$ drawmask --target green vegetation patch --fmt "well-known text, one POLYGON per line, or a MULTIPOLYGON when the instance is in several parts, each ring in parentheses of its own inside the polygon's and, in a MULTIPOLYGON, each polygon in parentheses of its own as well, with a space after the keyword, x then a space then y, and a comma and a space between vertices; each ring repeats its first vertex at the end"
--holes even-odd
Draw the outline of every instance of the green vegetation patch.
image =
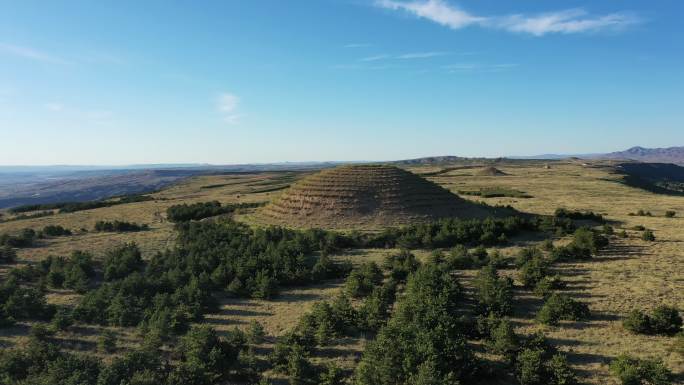
POLYGON ((458 193, 462 195, 475 196, 479 196, 483 198, 513 197, 514 198, 533 198, 533 196, 521 191, 509 188, 503 187, 489 187, 485 188, 481 188, 478 190, 459 190, 458 193))

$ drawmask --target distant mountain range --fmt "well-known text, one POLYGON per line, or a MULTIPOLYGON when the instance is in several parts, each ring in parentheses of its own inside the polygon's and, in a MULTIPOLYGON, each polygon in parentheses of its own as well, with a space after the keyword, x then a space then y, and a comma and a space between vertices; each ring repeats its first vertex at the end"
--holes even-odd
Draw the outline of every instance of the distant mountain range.
MULTIPOLYGON (((0 166, 0 209, 24 204, 51 203, 62 201, 81 201, 102 199, 118 195, 144 193, 158 189, 192 176, 212 174, 293 170, 312 170, 335 166, 342 163, 359 163, 357 162, 286 162, 282 163, 229 165, 189 164, 162 164, 115 166, 71 166, 67 165, 45 166, 0 166)), ((476 164, 491 163, 506 159, 562 159, 567 158, 631 160, 646 163, 670 163, 684 166, 684 147, 656 148, 633 147, 627 150, 603 154, 548 154, 533 156, 515 156, 503 158, 468 158, 456 156, 436 156, 385 162, 403 165, 425 165, 455 163, 476 164)), ((667 177, 667 186, 656 186, 671 190, 671 184, 676 182, 676 191, 682 192, 684 182, 667 177)), ((654 184, 644 176, 639 174, 638 184, 654 184)), ((654 171, 646 168, 642 172, 647 174, 654 171)))
POLYGON ((631 160, 648 163, 671 163, 680 165, 684 165, 684 146, 664 148, 647 148, 636 146, 623 151, 607 153, 577 154, 547 154, 531 156, 512 156, 507 158, 514 159, 563 159, 573 157, 585 159, 606 159, 631 160))
POLYGON ((684 146, 664 148, 647 148, 636 146, 624 151, 614 152, 599 156, 600 158, 615 159, 626 159, 639 161, 649 163, 670 163, 684 165, 684 146))

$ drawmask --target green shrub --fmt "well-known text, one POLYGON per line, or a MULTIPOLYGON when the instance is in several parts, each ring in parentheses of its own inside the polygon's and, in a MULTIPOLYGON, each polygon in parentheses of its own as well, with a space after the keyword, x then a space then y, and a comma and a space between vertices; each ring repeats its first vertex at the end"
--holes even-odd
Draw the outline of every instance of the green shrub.
POLYGON ((623 327, 628 330, 634 333, 643 334, 651 334, 651 322, 650 317, 646 314, 640 311, 636 310, 632 310, 629 314, 623 321, 623 327))
POLYGON ((136 223, 115 220, 111 222, 109 221, 97 221, 93 229, 98 232, 135 232, 148 230, 149 226, 145 224, 140 225, 136 223))
POLYGON ((251 344, 259 344, 263 342, 265 335, 265 331, 263 327, 258 321, 252 320, 249 325, 247 332, 247 341, 251 344))
POLYGON ((343 385, 345 382, 345 377, 343 371, 336 364, 332 363, 327 363, 325 370, 321 374, 317 385, 343 385))
POLYGON ((669 210, 665 212, 665 216, 668 218, 672 218, 676 216, 676 212, 671 210, 669 210))
POLYGON ((123 384, 138 385, 157 385, 166 383, 166 378, 161 356, 154 350, 146 349, 130 351, 119 357, 115 357, 110 364, 102 368, 96 385, 119 385, 123 384))
POLYGON ((57 225, 50 225, 44 227, 41 232, 45 235, 47 236, 51 236, 55 237, 60 236, 65 236, 72 235, 71 231, 61 226, 57 225))
POLYGON ((133 272, 141 270, 143 266, 140 250, 135 243, 129 243, 117 248, 107 251, 105 255, 104 266, 104 278, 106 281, 110 281, 124 278, 133 272))
POLYGON ((35 231, 28 228, 24 228, 18 235, 0 234, 0 246, 5 246, 9 247, 22 248, 31 247, 34 243, 35 239, 37 235, 35 231))
POLYGON ((589 259, 601 249, 608 245, 608 239, 594 230, 584 227, 578 229, 574 232, 572 241, 568 245, 557 248, 552 252, 553 259, 558 260, 589 259))
POLYGON ((413 273, 418 268, 420 264, 413 254, 406 250, 402 250, 397 254, 392 254, 386 257, 383 263, 384 268, 390 271, 390 277, 398 282, 405 282, 409 274, 413 273))
POLYGON ((515 362, 515 370, 516 376, 520 385, 574 385, 578 384, 577 377, 568 364, 567 359, 563 354, 555 352, 547 347, 541 339, 534 339, 518 353, 515 362))
POLYGON ((446 260, 450 268, 455 269, 469 269, 473 267, 473 262, 467 248, 463 245, 456 245, 451 249, 447 255, 446 260))
POLYGON ((543 324, 552 325, 558 325, 560 320, 564 320, 579 321, 587 319, 589 315, 589 310, 587 305, 572 299, 566 295, 555 293, 548 297, 545 303, 539 311, 537 315, 537 320, 543 324))
POLYGON ((613 235, 614 233, 614 229, 611 225, 607 224, 604 224, 602 228, 603 233, 606 235, 613 235))
POLYGON ((516 353, 520 347, 520 342, 518 337, 515 333, 512 325, 510 321, 506 319, 497 320, 495 319, 490 319, 490 323, 495 323, 490 328, 488 335, 485 342, 485 346, 489 352, 503 356, 507 361, 511 362, 514 360, 516 353))
POLYGON ((390 313, 390 309, 395 300, 396 284, 392 279, 380 287, 376 287, 373 291, 364 301, 358 310, 358 319, 359 327, 364 330, 376 332, 384 325, 390 313))
POLYGON ((0 315, 4 324, 11 324, 15 320, 50 320, 55 312, 55 307, 47 303, 44 293, 37 289, 29 287, 20 286, 14 278, 10 278, 0 284, 0 315))
POLYGON ((14 263, 16 260, 16 253, 14 249, 8 246, 0 246, 0 263, 6 264, 7 263, 14 263))
POLYGON ((111 353, 115 351, 117 346, 117 342, 116 335, 113 331, 106 329, 108 330, 103 330, 99 337, 97 342, 98 348, 101 352, 111 353))
POLYGON ((285 372, 289 377, 289 381, 290 385, 299 385, 313 383, 313 375, 314 369, 309 359, 308 353, 299 345, 294 345, 290 351, 287 360, 287 364, 285 372))
POLYGON ((654 233, 650 230, 645 230, 642 234, 641 238, 645 241, 655 241, 656 237, 655 239, 654 233))
POLYGON ((496 269, 490 265, 482 268, 475 279, 474 284, 476 291, 475 298, 478 303, 478 311, 482 314, 494 314, 498 316, 508 315, 512 312, 513 304, 513 280, 507 277, 503 278, 499 277, 496 269))
MULTIPOLYGON (((533 247, 527 247, 519 250, 514 262, 515 262, 516 267, 521 268, 530 261, 534 259, 542 259, 545 257, 539 248, 533 247)), ((553 247, 550 248, 553 249, 553 247)))
POLYGON ((546 370, 550 380, 547 384, 558 385, 574 385, 578 384, 577 377, 568 364, 566 356, 557 352, 550 360, 546 362, 546 370))
POLYGON ((383 279, 383 275, 378 265, 373 262, 365 263, 351 272, 345 283, 345 292, 349 295, 356 298, 363 297, 371 293, 374 287, 381 284, 383 279))
POLYGON ((526 288, 533 288, 542 280, 549 275, 550 261, 542 257, 536 256, 523 264, 519 271, 519 279, 526 288))
POLYGON ((268 271, 264 270, 260 270, 256 275, 253 281, 251 295, 253 298, 264 299, 269 299, 277 295, 278 291, 278 281, 270 275, 268 271))
POLYGON ((555 290, 562 289, 566 286, 557 273, 556 275, 552 276, 547 276, 538 281, 534 288, 534 293, 541 297, 546 298, 552 294, 555 290))
POLYGON ((543 351, 536 349, 524 349, 518 353, 516 360, 516 376, 520 385, 540 385, 544 383, 545 377, 543 361, 543 351))
POLYGON ((551 239, 547 239, 543 241, 542 244, 541 248, 546 251, 553 251, 555 247, 553 242, 551 239))
POLYGON ((440 383, 468 383, 473 378, 477 365, 475 356, 465 337, 466 327, 458 321, 458 314, 463 298, 461 286, 443 265, 425 264, 409 277, 404 294, 398 302, 386 326, 380 329, 376 337, 367 344, 362 358, 355 370, 355 384, 360 385, 385 384, 440 383))
POLYGON ((236 203, 223 205, 217 201, 212 201, 210 202, 200 202, 192 204, 183 204, 170 206, 167 210, 167 218, 173 222, 181 222, 193 220, 198 220, 218 215, 231 213, 237 210, 247 208, 252 208, 261 206, 264 203, 236 203))
POLYGON ((567 218, 577 220, 590 220, 602 223, 604 220, 603 215, 589 211, 581 212, 583 211, 573 211, 562 208, 555 209, 554 217, 559 218, 567 218))
POLYGON ((667 385, 671 384, 672 373, 660 360, 638 359, 622 354, 610 363, 610 372, 620 381, 622 385, 667 385))
POLYGON ((657 334, 673 335, 681 331, 683 321, 677 308, 662 305, 655 308, 650 317, 650 327, 653 332, 657 334))
POLYGON ((51 326, 56 330, 65 330, 70 327, 73 323, 73 317, 70 310, 64 307, 60 307, 56 312, 51 321, 51 326))

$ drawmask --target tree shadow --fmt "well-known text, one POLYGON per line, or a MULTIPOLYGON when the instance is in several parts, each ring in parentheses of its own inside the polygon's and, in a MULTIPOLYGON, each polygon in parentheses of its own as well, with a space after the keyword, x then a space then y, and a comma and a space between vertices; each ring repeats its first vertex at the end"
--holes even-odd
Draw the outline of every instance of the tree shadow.
POLYGON ((213 318, 203 317, 205 318, 201 321, 204 323, 220 326, 229 326, 233 325, 234 326, 247 324, 247 322, 237 319, 233 319, 213 318))
POLYGON ((97 343, 93 341, 90 341, 77 338, 56 338, 55 341, 59 343, 60 346, 69 350, 74 350, 83 352, 96 350, 97 346, 97 343))
POLYGON ((516 317, 525 318, 534 318, 534 317, 538 310, 544 303, 544 299, 536 296, 528 292, 521 293, 515 293, 515 300, 514 313, 516 317))
POLYGON ((285 295, 281 295, 276 298, 272 299, 271 302, 278 303, 304 302, 309 302, 314 300, 318 300, 323 298, 323 296, 319 294, 309 293, 290 293, 285 295))
POLYGON ((651 255, 646 251, 647 247, 640 245, 625 244, 621 244, 611 243, 610 245, 602 250, 601 251, 600 255, 593 258, 589 261, 595 261, 619 259, 628 259, 627 256, 632 256, 651 255))
POLYGON ((96 326, 80 324, 70 326, 69 331, 73 333, 84 336, 88 336, 99 335, 101 331, 101 328, 96 326))
POLYGON ((563 274, 561 275, 572 276, 585 276, 589 274, 590 270, 585 268, 581 268, 572 266, 573 267, 566 265, 565 266, 561 265, 559 270, 563 274))
POLYGON ((249 317, 266 316, 271 316, 275 314, 271 312, 267 312, 250 310, 226 308, 222 308, 217 312, 211 313, 213 314, 223 316, 249 317))
POLYGON ((347 356, 352 355, 358 358, 360 358, 363 352, 362 350, 350 348, 343 348, 336 346, 326 346, 317 349, 315 354, 317 357, 328 358, 333 358, 343 356, 347 356))
POLYGON ((623 318, 619 315, 614 313, 606 312, 599 312, 593 311, 591 314, 590 318, 591 320, 602 321, 617 321, 623 318))

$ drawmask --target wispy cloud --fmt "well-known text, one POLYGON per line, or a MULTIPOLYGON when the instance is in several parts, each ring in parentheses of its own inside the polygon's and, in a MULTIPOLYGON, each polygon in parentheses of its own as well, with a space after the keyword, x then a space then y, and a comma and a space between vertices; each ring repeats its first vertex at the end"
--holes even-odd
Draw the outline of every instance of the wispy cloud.
POLYGON ((516 33, 524 33, 536 36, 541 36, 551 33, 558 33, 565 34, 595 32, 603 30, 618 30, 639 22, 639 18, 631 13, 621 12, 602 15, 591 15, 583 9, 564 10, 533 15, 519 14, 492 16, 483 16, 475 15, 464 10, 443 0, 412 0, 408 1, 386 0, 377 0, 375 5, 387 9, 406 12, 456 30, 471 26, 503 30, 516 33))
POLYGON ((459 29, 483 21, 484 19, 470 14, 458 8, 451 6, 440 0, 410 1, 378 0, 376 3, 381 7, 393 10, 400 10, 407 11, 419 17, 425 18, 440 24, 455 29, 459 29))
POLYGON ((449 55, 449 52, 433 51, 431 52, 416 52, 397 55, 380 54, 361 58, 359 61, 364 62, 370 62, 384 60, 396 60, 394 59, 402 60, 421 59, 425 59, 442 56, 449 55))
POLYGON ((370 47, 373 45, 366 43, 352 43, 344 45, 344 48, 365 48, 370 47))
POLYGON ((416 52, 414 53, 409 53, 396 56, 397 59, 422 59, 435 57, 444 56, 450 54, 447 52, 416 52))
POLYGON ((224 92, 219 95, 218 100, 217 106, 219 111, 222 115, 225 122, 229 124, 238 124, 240 116, 238 113, 238 106, 240 101, 238 97, 232 93, 224 92))
POLYGON ((366 62, 370 62, 382 60, 391 58, 391 56, 390 55, 382 54, 380 55, 378 55, 370 56, 359 59, 359 61, 366 62))
POLYGON ((72 122, 78 122, 79 124, 98 125, 105 125, 109 126, 115 123, 115 116, 112 111, 104 109, 99 109, 83 108, 72 106, 56 101, 52 101, 43 104, 42 107, 61 119, 65 119, 72 122))
POLYGON ((14 45, 12 44, 0 43, 0 53, 4 53, 4 54, 36 61, 51 64, 69 64, 69 61, 29 47, 14 45))
POLYGON ((442 69, 446 70, 449 73, 483 73, 502 72, 507 71, 513 68, 518 67, 518 64, 512 63, 491 64, 471 63, 458 63, 443 66, 442 69))
POLYGON ((594 32, 602 30, 617 30, 639 22, 638 18, 632 14, 626 13, 616 13, 600 16, 592 16, 582 9, 573 9, 556 12, 542 14, 533 16, 517 15, 512 15, 496 18, 491 20, 491 26, 513 32, 528 33, 537 36, 542 36, 549 33, 560 33, 567 34, 589 32, 594 32))

